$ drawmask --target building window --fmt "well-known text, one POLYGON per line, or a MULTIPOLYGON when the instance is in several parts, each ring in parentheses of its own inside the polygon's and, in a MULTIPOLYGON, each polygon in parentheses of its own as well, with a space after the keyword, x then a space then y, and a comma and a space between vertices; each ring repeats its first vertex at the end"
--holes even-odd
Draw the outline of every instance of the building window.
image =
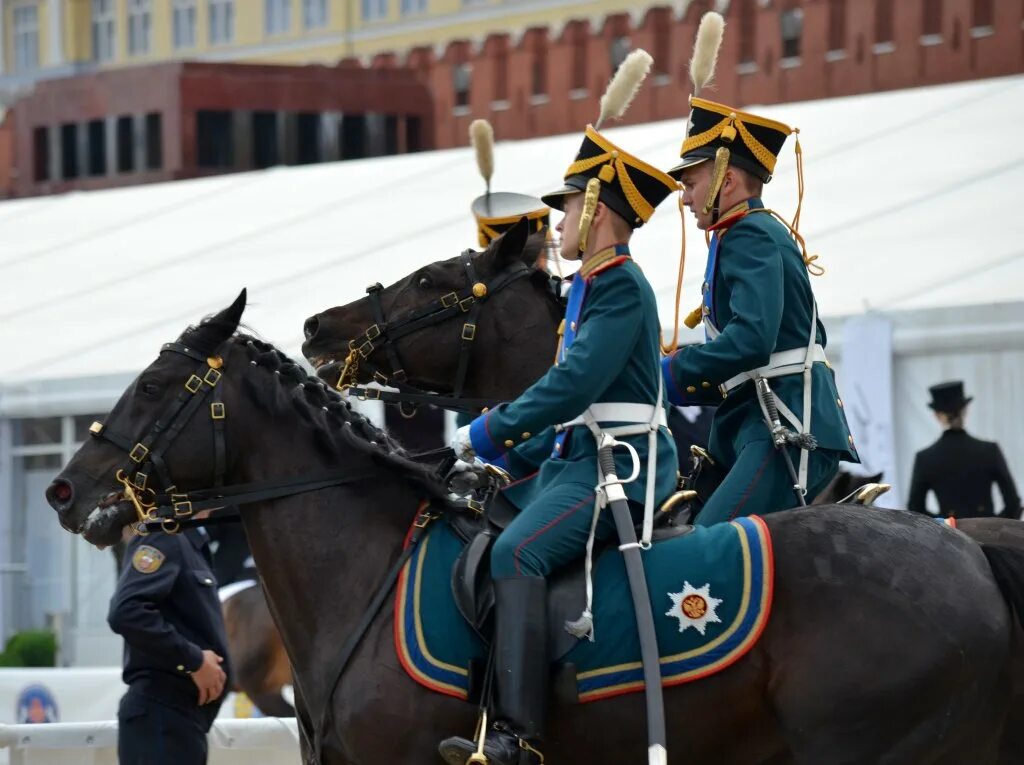
POLYGON ((456 107, 468 107, 470 102, 471 72, 471 66, 467 63, 459 63, 454 66, 453 71, 453 85, 456 107))
POLYGON ((587 49, 588 39, 587 30, 580 24, 576 24, 573 29, 572 50, 571 89, 576 90, 585 90, 587 86, 587 49))
POLYGON ((33 128, 33 174, 35 182, 44 182, 50 180, 50 160, 49 129, 45 126, 33 128))
POLYGON ((630 52, 631 48, 630 38, 623 36, 613 38, 609 47, 609 58, 610 68, 613 75, 615 74, 630 52))
POLYGON ((973 0, 972 5, 972 27, 976 28, 983 27, 992 27, 994 23, 994 15, 993 0, 973 0))
POLYGON ((202 168, 230 168, 233 164, 233 141, 231 112, 225 111, 199 110, 197 114, 197 157, 198 165, 202 168))
POLYGON ((509 57, 508 56, 508 44, 507 40, 502 40, 499 47, 492 58, 493 64, 493 100, 498 101, 507 101, 509 97, 508 80, 509 57))
POLYGON ((131 173, 135 170, 134 153, 133 116, 121 116, 116 119, 115 130, 115 135, 117 158, 117 173, 131 173))
POLYGON ((106 174, 106 126, 104 120, 94 120, 87 123, 88 160, 87 165, 87 172, 89 176, 98 177, 106 174))
POLYGON ((296 115, 297 164, 310 164, 322 162, 321 118, 319 113, 300 113, 296 115))
POLYGON ((801 56, 801 47, 803 12, 802 8, 792 8, 782 12, 780 19, 782 42, 782 59, 793 59, 801 56))
POLYGON ((271 35, 287 33, 289 31, 291 23, 290 15, 291 7, 291 0, 265 0, 264 4, 265 12, 265 30, 266 34, 271 35))
POLYGON ((922 11, 922 34, 926 36, 933 35, 941 35, 942 31, 942 0, 923 0, 922 11))
POLYGON ((548 90, 547 79, 547 56, 548 42, 545 31, 535 32, 532 50, 531 89, 531 95, 536 96, 546 95, 548 90))
POLYGON ((739 19, 739 64, 746 64, 756 62, 756 11, 755 0, 741 0, 738 13, 739 19))
POLYGON ((362 14, 364 21, 370 21, 384 19, 388 17, 388 0, 362 0, 362 14))
POLYGON ((150 0, 129 0, 128 7, 128 54, 134 56, 148 54, 150 50, 151 34, 151 5, 150 0))
POLYGON ((303 0, 303 24, 306 29, 322 28, 327 26, 328 18, 327 0, 303 0))
POLYGON ((196 31, 197 19, 196 0, 174 0, 173 13, 173 42, 175 49, 192 48, 196 46, 196 31))
POLYGON ((14 7, 13 16, 14 71, 19 72, 24 72, 36 69, 39 64, 39 37, 38 10, 36 5, 24 5, 14 7))
POLYGON ((828 50, 833 51, 843 50, 846 46, 846 0, 830 0, 829 7, 828 50))
POLYGON ((339 128, 341 153, 342 159, 355 159, 367 157, 367 121, 365 115, 355 114, 345 114, 339 128))
POLYGON ((653 56, 654 60, 653 67, 654 74, 660 76, 670 75, 670 64, 673 26, 671 22, 671 12, 658 16, 657 22, 653 26, 653 56))
POLYGON ((78 156, 78 137, 77 124, 71 123, 61 124, 60 138, 61 142, 61 161, 62 179, 67 180, 72 180, 78 177, 79 173, 78 156))
POLYGON ((406 149, 407 152, 416 152, 422 150, 422 122, 420 117, 411 115, 406 117, 405 121, 406 149))
POLYGON ((401 0, 400 6, 402 15, 412 15, 424 13, 427 8, 427 0, 401 0))
POLYGON ((235 13, 234 0, 209 0, 209 40, 211 44, 222 44, 229 43, 233 40, 234 30, 234 19, 235 13))
POLYGON ((145 116, 145 134, 146 166, 147 170, 159 170, 162 166, 162 121, 160 113, 150 113, 145 116))
POLYGON ((894 31, 894 11, 893 0, 876 0, 875 15, 875 43, 887 43, 893 41, 894 31))
POLYGON ((97 62, 104 62, 113 60, 115 56, 116 42, 115 13, 115 0, 92 0, 91 7, 91 32, 93 60, 97 62))
POLYGON ((278 143, 277 113, 270 111, 255 111, 252 115, 253 155, 253 166, 259 170, 277 165, 280 161, 278 143))

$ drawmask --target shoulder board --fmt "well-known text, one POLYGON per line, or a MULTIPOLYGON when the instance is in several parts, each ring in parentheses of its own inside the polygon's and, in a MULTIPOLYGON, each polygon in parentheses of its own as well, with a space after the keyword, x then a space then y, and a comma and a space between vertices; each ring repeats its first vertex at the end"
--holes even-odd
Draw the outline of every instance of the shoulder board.
POLYGON ((617 267, 630 260, 629 256, 624 255, 620 256, 617 256, 598 266, 584 277, 589 281, 598 275, 604 272, 617 267))

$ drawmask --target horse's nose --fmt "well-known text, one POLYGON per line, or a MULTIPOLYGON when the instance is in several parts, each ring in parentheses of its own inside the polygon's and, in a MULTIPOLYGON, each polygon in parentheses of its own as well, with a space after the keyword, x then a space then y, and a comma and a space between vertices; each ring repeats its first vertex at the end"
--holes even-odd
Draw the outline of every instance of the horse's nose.
POLYGON ((73 484, 65 479, 59 478, 54 480, 46 490, 45 495, 48 502, 56 511, 63 512, 69 509, 73 504, 75 494, 73 484))
POLYGON ((309 340, 313 339, 319 329, 320 323, 318 316, 314 315, 306 320, 303 327, 304 331, 305 339, 309 340))

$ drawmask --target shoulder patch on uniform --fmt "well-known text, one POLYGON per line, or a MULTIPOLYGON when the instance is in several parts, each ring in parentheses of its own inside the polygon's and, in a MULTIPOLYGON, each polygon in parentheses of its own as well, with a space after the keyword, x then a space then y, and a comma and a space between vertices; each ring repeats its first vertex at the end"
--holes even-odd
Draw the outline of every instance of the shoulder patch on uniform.
POLYGON ((617 256, 598 266, 592 271, 587 274, 585 278, 589 281, 598 275, 604 272, 621 265, 630 259, 627 255, 620 256, 617 256))
POLYGON ((162 564, 165 558, 165 554, 153 547, 148 545, 141 545, 135 552, 132 557, 132 564, 135 569, 141 573, 146 574, 150 574, 156 572, 162 564))

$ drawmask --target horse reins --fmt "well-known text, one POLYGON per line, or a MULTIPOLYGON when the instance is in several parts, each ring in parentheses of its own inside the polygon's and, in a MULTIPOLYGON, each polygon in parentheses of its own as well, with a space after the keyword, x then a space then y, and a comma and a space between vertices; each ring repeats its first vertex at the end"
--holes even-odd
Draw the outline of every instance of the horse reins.
POLYGON ((193 516, 205 510, 215 510, 300 494, 368 479, 377 474, 380 469, 372 465, 360 470, 345 468, 305 476, 227 486, 223 485, 226 468, 225 424, 226 412, 218 387, 224 363, 219 351, 207 356, 181 343, 169 343, 162 346, 161 352, 175 352, 200 362, 200 366, 185 382, 182 390, 144 436, 137 442, 95 421, 90 429, 91 437, 109 442, 128 454, 126 465, 116 470, 115 478, 123 488, 124 497, 134 505, 138 519, 135 526, 138 533, 145 534, 158 528, 167 533, 177 533, 181 528, 208 523, 239 520, 237 513, 196 521, 193 516), (177 493, 164 457, 167 452, 207 397, 211 398, 209 409, 214 442, 214 474, 211 488, 177 493), (160 494, 151 487, 148 473, 142 470, 151 463, 159 481, 160 494))
POLYGON ((398 404, 404 416, 411 417, 420 404, 429 404, 448 409, 476 413, 497 403, 494 399, 472 399, 463 397, 473 343, 476 339, 479 314, 484 303, 491 297, 518 280, 531 275, 536 270, 517 259, 512 269, 503 271, 490 282, 479 281, 473 261, 473 250, 466 250, 459 256, 469 284, 460 292, 451 292, 399 320, 387 321, 381 300, 382 286, 378 283, 366 288, 375 323, 348 342, 349 352, 336 387, 364 399, 398 404), (415 332, 459 316, 465 316, 460 335, 459 359, 451 395, 436 394, 409 384, 396 345, 398 340, 415 332), (374 382, 396 388, 397 392, 359 386, 357 380, 358 367, 368 360, 373 351, 382 349, 386 354, 392 372, 385 374, 378 369, 372 369, 374 382))

